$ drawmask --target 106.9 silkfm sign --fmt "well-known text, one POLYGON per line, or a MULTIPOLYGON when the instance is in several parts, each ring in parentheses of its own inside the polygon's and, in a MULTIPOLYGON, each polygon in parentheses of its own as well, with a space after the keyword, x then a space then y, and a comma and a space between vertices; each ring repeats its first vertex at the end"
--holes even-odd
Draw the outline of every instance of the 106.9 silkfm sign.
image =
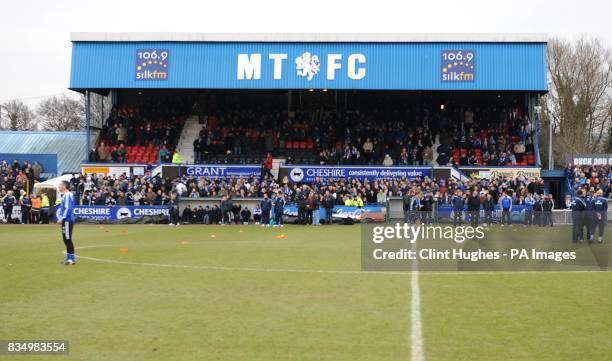
POLYGON ((168 79, 169 51, 168 49, 137 49, 136 54, 135 75, 135 79, 139 81, 146 80, 161 80, 163 81, 168 79))
POLYGON ((476 58, 475 51, 471 50, 443 50, 441 53, 441 82, 475 82, 475 63, 476 58))

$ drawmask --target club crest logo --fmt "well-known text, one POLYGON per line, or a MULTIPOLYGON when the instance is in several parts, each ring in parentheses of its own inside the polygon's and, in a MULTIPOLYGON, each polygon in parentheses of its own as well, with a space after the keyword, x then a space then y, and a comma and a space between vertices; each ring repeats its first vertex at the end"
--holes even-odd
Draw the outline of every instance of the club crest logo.
POLYGON ((301 56, 296 57, 295 61, 296 65, 297 75, 302 77, 306 77, 310 81, 320 70, 320 60, 318 55, 308 52, 304 52, 301 56))
POLYGON ((119 219, 130 218, 132 217, 132 213, 130 209, 125 207, 124 207, 117 209, 116 218, 119 219))
POLYGON ((293 168, 290 172, 290 177, 292 181, 297 182, 301 182, 304 178, 304 171, 300 168, 293 168))

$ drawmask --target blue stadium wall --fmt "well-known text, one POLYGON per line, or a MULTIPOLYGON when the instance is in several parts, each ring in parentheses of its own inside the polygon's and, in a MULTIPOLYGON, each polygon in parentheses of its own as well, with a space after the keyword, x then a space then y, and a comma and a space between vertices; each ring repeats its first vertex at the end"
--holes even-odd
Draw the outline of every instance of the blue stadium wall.
POLYGON ((96 89, 162 88, 189 89, 357 89, 390 90, 502 90, 540 92, 547 92, 546 43, 318 43, 170 42, 73 42, 70 88, 75 90, 96 89), (306 52, 318 57, 321 69, 310 78, 298 75, 296 60, 306 52), (239 57, 258 63, 255 54, 259 54, 259 75, 239 70, 239 57), (275 80, 274 63, 269 54, 281 54, 282 60, 275 80), (444 74, 461 69, 466 75, 460 79, 444 78, 444 74), (333 68, 333 80, 328 75, 330 54, 339 68, 333 68), (141 80, 152 74, 154 69, 157 78, 163 72, 163 78, 141 80), (454 61, 459 58, 465 60, 468 53, 473 54, 471 62, 454 61), (153 51, 159 60, 165 51, 164 61, 155 62, 153 51), (349 76, 349 62, 353 65, 353 78, 349 76))

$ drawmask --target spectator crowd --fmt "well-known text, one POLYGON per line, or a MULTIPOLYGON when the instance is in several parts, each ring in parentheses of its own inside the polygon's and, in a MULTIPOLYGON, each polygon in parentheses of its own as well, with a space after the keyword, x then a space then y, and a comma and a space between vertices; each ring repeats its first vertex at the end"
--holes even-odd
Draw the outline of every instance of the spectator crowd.
MULTIPOLYGON (((229 209, 223 210, 219 207, 189 209, 182 220, 216 223, 224 221, 224 214, 228 214, 226 222, 249 222, 261 216, 261 209, 244 209, 233 200, 241 198, 282 198, 284 202, 296 205, 299 213, 298 218, 305 223, 310 222, 302 217, 315 208, 331 208, 335 205, 360 206, 386 203, 390 196, 402 197, 407 203, 404 207, 410 210, 429 210, 442 205, 452 205, 458 194, 467 201, 470 196, 477 194, 482 204, 489 198, 495 204, 499 204, 503 197, 508 197, 512 205, 530 205, 532 199, 544 200, 544 179, 519 176, 515 178, 471 179, 460 181, 454 179, 418 178, 414 179, 390 178, 372 180, 346 179, 324 180, 320 178, 309 184, 290 183, 286 177, 280 182, 268 176, 232 177, 216 178, 187 176, 171 179, 158 176, 128 176, 74 175, 70 182, 77 204, 110 206, 121 205, 170 205, 173 196, 191 198, 220 198, 232 201, 229 209)), ((15 207, 22 207, 22 223, 47 222, 50 214, 49 199, 46 194, 35 194, 34 183, 41 179, 42 167, 38 164, 2 161, 0 169, 0 198, 3 208, 5 221, 10 221, 11 213, 7 211, 15 207)), ((593 194, 600 189, 607 198, 611 192, 612 166, 568 166, 565 171, 572 190, 584 190, 586 194, 593 194)), ((564 204, 555 205, 556 208, 570 208, 571 195, 564 204)))
POLYGON ((612 166, 585 166, 577 166, 568 164, 565 169, 565 175, 574 194, 579 190, 583 190, 585 194, 594 193, 599 189, 601 189, 605 197, 609 198, 612 191, 612 166))
POLYGON ((193 112, 193 98, 176 98, 153 98, 138 106, 132 105, 113 107, 107 120, 101 129, 100 140, 97 146, 90 151, 90 162, 110 162, 123 163, 131 161, 130 157, 132 149, 155 149, 156 159, 145 159, 145 162, 149 160, 153 163, 170 162, 186 118, 193 112))
POLYGON ((382 164, 387 166, 396 165, 429 165, 435 162, 441 165, 485 165, 492 166, 534 164, 534 147, 529 119, 519 108, 505 108, 485 107, 479 108, 457 107, 450 105, 441 109, 422 106, 411 106, 404 109, 390 112, 334 111, 324 112, 262 113, 251 110, 236 110, 203 116, 200 137, 193 143, 196 162, 205 162, 227 158, 215 158, 215 156, 274 153, 287 156, 288 163, 335 164, 382 164))
POLYGON ((21 162, 15 160, 11 163, 3 159, 0 163, 0 203, 2 206, 2 212, 4 216, 0 221, 6 223, 48 223, 50 212, 50 204, 49 199, 46 193, 37 194, 34 190, 34 185, 41 180, 41 176, 43 172, 42 166, 37 162, 31 163, 27 161, 21 162), (20 219, 13 217, 13 210, 18 207, 20 211, 20 219))
MULTIPOLYGON (((269 153, 287 158, 287 163, 328 164, 413 165, 480 165, 484 166, 531 165, 535 163, 531 123, 526 112, 519 106, 468 106, 452 104, 438 105, 412 103, 401 107, 397 105, 384 111, 369 106, 365 110, 303 111, 289 112, 270 109, 234 107, 213 107, 208 111, 200 111, 199 118, 203 128, 193 144, 195 162, 238 163, 258 162, 269 153)), ((94 162, 170 162, 186 118, 195 112, 194 100, 190 98, 155 98, 138 106, 130 105, 114 107, 101 131, 100 141, 89 157, 94 162), (155 158, 149 157, 149 151, 155 153, 155 158)))

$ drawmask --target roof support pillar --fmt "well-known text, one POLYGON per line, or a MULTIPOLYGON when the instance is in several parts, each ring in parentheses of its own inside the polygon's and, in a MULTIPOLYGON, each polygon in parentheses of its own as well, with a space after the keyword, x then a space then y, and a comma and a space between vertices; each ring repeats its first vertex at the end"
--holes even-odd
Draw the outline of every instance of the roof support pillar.
POLYGON ((86 90, 85 97, 85 121, 86 119, 85 129, 86 135, 85 160, 90 163, 90 149, 91 145, 90 141, 91 135, 90 137, 91 117, 91 111, 90 107, 91 105, 90 92, 86 90))

